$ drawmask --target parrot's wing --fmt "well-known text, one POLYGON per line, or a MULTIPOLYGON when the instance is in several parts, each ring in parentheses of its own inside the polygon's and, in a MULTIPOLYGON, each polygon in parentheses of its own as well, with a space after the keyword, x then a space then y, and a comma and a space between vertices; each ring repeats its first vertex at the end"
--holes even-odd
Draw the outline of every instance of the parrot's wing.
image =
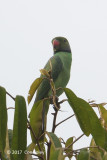
MULTIPOLYGON (((54 56, 50 58, 50 59, 44 68, 44 69, 48 71, 51 70, 51 69, 50 62, 52 66, 52 77, 54 82, 55 82, 58 76, 62 70, 63 66, 63 64, 59 56, 54 56)), ((47 96, 50 89, 50 85, 49 80, 45 79, 44 79, 40 85, 37 91, 37 93, 36 97, 35 102, 42 99, 47 96)), ((44 77, 42 74, 41 77, 44 77)))

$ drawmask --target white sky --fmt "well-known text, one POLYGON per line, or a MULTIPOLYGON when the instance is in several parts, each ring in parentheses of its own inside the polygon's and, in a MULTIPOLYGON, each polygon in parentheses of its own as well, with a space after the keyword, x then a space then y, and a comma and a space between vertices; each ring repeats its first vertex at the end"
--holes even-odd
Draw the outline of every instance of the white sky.
MULTIPOLYGON (((6 88, 6 90, 14 96, 18 94, 22 95, 26 98, 30 86, 33 80, 40 75, 39 69, 42 69, 47 61, 53 54, 51 42, 52 39, 57 36, 64 36, 68 39, 71 46, 73 59, 71 73, 71 78, 69 82, 68 87, 72 89, 78 96, 86 100, 90 99, 90 98, 95 100, 98 102, 107 102, 107 0, 44 0, 46 1, 40 0, 17 0, 19 1, 11 0, 1 0, 0 3, 0 85, 6 88)), ((77 137, 82 134, 82 133, 77 123, 75 117, 71 119, 62 125, 56 130, 56 134, 66 139, 71 136, 75 136, 77 137)), ((60 121, 73 113, 71 109, 67 103, 63 105, 62 110, 67 112, 59 113, 58 121, 60 121)), ((74 148, 78 148, 88 146, 90 141, 85 137, 75 144, 74 148)), ((9 128, 12 128, 13 110, 11 110, 8 117, 9 121, 8 124, 9 128)), ((14 102, 8 97, 8 106, 13 106, 14 102)), ((49 120, 48 126, 51 126, 51 120, 53 116, 49 115, 49 120)), ((32 104, 27 108, 31 109, 32 104)), ((61 99, 65 98, 64 94, 61 99)))

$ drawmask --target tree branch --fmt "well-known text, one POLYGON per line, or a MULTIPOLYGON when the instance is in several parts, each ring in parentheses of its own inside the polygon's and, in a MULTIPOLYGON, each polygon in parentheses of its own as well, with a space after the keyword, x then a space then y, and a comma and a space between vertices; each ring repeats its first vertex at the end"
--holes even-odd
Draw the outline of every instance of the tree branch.
POLYGON ((80 150, 87 149, 94 148, 98 149, 103 150, 101 147, 97 146, 88 146, 90 147, 85 147, 75 150, 70 151, 67 155, 66 153, 66 156, 71 155, 69 154, 75 153, 75 154, 79 152, 80 150))
POLYGON ((75 142, 76 142, 83 136, 85 135, 83 134, 80 136, 75 140, 67 147, 66 146, 65 150, 72 146, 75 142))
POLYGON ((15 101, 15 98, 10 94, 6 91, 6 94, 9 96, 15 101))
POLYGON ((13 107, 8 107, 7 110, 10 109, 16 109, 13 107))
POLYGON ((74 114, 70 116, 57 124, 54 126, 56 127, 67 120, 74 116, 76 114, 74 114))
POLYGON ((68 101, 68 99, 64 99, 61 101, 57 103, 60 104, 66 101, 68 101))

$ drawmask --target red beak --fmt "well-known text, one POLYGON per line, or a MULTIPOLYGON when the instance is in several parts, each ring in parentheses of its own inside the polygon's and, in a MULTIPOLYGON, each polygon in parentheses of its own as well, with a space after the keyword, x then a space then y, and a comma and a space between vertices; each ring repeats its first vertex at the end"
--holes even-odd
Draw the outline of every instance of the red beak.
POLYGON ((60 44, 58 40, 54 39, 56 40, 53 40, 53 46, 55 47, 60 45, 58 44, 60 44))

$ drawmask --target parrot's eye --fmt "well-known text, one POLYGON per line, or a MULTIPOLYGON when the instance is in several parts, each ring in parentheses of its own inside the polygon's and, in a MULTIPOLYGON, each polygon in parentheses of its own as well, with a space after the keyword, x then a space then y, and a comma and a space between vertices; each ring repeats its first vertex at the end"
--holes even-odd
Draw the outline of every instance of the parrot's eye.
POLYGON ((65 44, 67 41, 68 40, 64 40, 65 44))

